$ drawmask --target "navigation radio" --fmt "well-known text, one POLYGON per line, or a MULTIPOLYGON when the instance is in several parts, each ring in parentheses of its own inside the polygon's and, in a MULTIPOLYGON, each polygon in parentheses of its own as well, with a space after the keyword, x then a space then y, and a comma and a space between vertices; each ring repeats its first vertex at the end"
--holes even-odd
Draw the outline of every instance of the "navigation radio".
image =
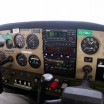
POLYGON ((75 75, 76 59, 76 31, 74 30, 45 30, 43 31, 43 35, 44 51, 44 59, 45 71, 46 73, 49 72, 56 75, 64 75, 72 77, 76 76, 75 75))

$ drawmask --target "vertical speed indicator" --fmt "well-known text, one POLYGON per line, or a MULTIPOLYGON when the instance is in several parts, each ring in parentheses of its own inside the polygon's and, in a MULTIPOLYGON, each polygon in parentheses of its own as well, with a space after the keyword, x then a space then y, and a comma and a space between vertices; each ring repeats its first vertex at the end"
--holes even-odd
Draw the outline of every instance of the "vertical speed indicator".
POLYGON ((93 37, 87 37, 83 39, 81 43, 81 47, 83 52, 87 54, 93 54, 97 52, 99 48, 99 43, 97 39, 93 37))

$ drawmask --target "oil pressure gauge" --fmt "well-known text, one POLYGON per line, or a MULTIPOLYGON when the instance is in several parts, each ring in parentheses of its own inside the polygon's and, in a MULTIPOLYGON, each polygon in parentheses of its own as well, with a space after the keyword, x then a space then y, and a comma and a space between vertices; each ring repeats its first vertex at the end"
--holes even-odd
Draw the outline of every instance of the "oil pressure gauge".
POLYGON ((97 39, 93 37, 87 37, 83 39, 81 43, 81 47, 83 52, 87 54, 93 54, 97 52, 99 48, 99 43, 97 39))

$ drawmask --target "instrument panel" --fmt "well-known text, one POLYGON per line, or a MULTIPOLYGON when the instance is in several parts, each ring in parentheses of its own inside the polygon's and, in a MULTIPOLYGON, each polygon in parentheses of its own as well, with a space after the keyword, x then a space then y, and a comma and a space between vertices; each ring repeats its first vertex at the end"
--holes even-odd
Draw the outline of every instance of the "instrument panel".
POLYGON ((5 69, 3 73, 3 78, 4 82, 6 85, 25 89, 32 90, 36 87, 36 90, 39 85, 41 75, 45 73, 51 73, 54 75, 55 79, 59 79, 60 85, 56 91, 51 92, 49 88, 47 88, 47 91, 56 95, 61 93, 61 92, 64 87, 62 86, 66 85, 67 86, 76 82, 77 84, 77 80, 82 79, 84 74, 82 69, 86 66, 90 66, 92 68, 92 72, 90 74, 92 78, 92 81, 101 81, 103 84, 104 78, 104 69, 103 71, 104 65, 104 32, 102 31, 87 29, 78 28, 78 29, 67 29, 61 28, 63 29, 55 28, 48 29, 40 28, 13 28, 9 30, 4 30, 0 31, 0 51, 2 51, 6 56, 7 57, 11 56, 13 58, 13 62, 8 63, 3 66, 5 69))
MULTIPOLYGON (((103 59, 104 55, 104 51, 103 53, 104 48, 103 46, 104 40, 103 42, 104 38, 104 32, 100 31, 93 31, 92 29, 90 36, 82 36, 79 34, 78 33, 77 44, 77 65, 76 69, 77 67, 76 73, 79 73, 77 74, 76 74, 76 78, 82 78, 83 74, 81 71, 81 69, 82 69, 84 65, 90 65, 92 68, 92 73, 91 71, 92 78, 93 80, 98 79, 100 78, 97 78, 98 70, 100 68, 100 69, 103 68, 103 63, 102 61, 101 67, 99 66, 100 62, 98 63, 96 63, 100 60, 98 59, 103 59)), ((102 81, 104 77, 103 74, 103 72, 102 75, 100 74, 102 78, 101 77, 102 81)))
MULTIPOLYGON (((6 34, 5 31, 1 31, 1 35, 0 36, 5 40, 4 43, 4 47, 2 44, 1 50, 5 53, 7 57, 10 56, 12 56, 14 60, 11 64, 12 65, 11 68, 13 68, 17 70, 21 70, 33 72, 43 74, 44 64, 43 56, 42 52, 43 54, 43 49, 42 45, 43 47, 42 38, 42 30, 40 29, 23 29, 23 30, 21 29, 19 33, 11 33, 9 30, 6 34), (32 32, 33 31, 35 32, 32 32)), ((8 62, 7 66, 9 64, 8 62)), ((2 43, 2 40, 1 41, 2 43)))

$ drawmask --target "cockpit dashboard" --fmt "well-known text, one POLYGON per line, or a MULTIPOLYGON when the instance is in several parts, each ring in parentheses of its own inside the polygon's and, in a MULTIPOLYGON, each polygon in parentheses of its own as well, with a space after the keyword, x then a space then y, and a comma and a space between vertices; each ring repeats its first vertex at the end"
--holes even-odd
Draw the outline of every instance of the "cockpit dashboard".
POLYGON ((104 87, 103 89, 104 83, 104 26, 102 25, 92 23, 80 22, 72 22, 64 21, 66 22, 58 21, 44 21, 39 22, 33 22, 17 23, 2 25, 0 27, 0 55, 4 54, 4 56, 9 57, 9 56, 13 58, 13 62, 8 63, 2 66, 1 68, 3 71, 3 75, 2 80, 3 78, 4 85, 18 88, 28 90, 37 90, 40 83, 40 77, 45 73, 50 73, 54 75, 54 79, 59 81, 59 85, 58 85, 57 89, 56 89, 52 91, 48 85, 47 88, 47 93, 49 94, 60 95, 65 87, 74 85, 78 85, 78 84, 81 78, 82 79, 84 74, 83 71, 84 68, 89 68, 92 70, 90 74, 92 82, 91 83, 92 87, 101 91, 104 92, 104 87))

